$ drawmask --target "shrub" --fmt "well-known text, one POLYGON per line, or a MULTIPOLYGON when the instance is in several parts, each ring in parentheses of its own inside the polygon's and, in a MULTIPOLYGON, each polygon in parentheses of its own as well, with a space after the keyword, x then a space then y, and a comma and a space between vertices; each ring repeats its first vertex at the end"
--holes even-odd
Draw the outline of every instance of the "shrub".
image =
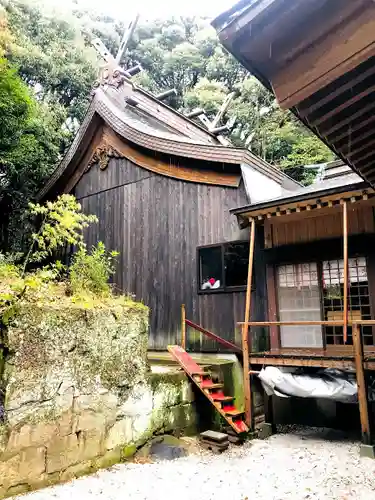
POLYGON ((41 218, 41 222, 38 233, 32 233, 32 242, 25 258, 23 272, 24 274, 29 262, 40 263, 44 260, 53 255, 56 250, 63 248, 66 244, 73 245, 78 245, 79 248, 84 247, 82 230, 90 225, 88 224, 99 221, 95 215, 86 215, 81 212, 82 208, 74 196, 67 194, 63 194, 53 202, 48 201, 44 206, 37 204, 29 203, 30 214, 37 218, 41 218))
POLYGON ((16 259, 16 257, 8 254, 4 254, 0 252, 0 280, 2 279, 15 278, 19 276, 19 270, 15 263, 16 259))
POLYGON ((118 252, 106 250, 104 243, 98 242, 97 246, 93 246, 89 254, 85 247, 80 247, 73 257, 72 263, 69 270, 69 274, 70 284, 74 295, 79 295, 83 292, 90 292, 98 296, 108 295, 110 292, 110 285, 108 281, 115 271, 114 263, 118 252))

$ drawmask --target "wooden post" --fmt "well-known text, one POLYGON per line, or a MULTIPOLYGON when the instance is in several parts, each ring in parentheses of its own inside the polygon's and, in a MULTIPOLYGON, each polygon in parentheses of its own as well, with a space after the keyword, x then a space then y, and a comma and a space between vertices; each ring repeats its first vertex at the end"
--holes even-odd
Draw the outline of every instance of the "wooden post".
POLYGON ((352 324, 352 330, 355 362, 357 385, 360 416, 362 439, 363 444, 368 445, 372 444, 371 430, 369 414, 369 410, 367 394, 367 389, 365 377, 363 358, 363 346, 362 337, 359 326, 356 324, 352 324))
POLYGON ((347 338, 348 316, 348 231, 347 208, 347 203, 344 199, 343 204, 343 249, 344 271, 344 292, 343 317, 343 339, 345 345, 347 342, 347 338))
POLYGON ((252 403, 251 385, 249 371, 250 368, 249 363, 249 346, 248 337, 249 327, 248 323, 250 318, 251 304, 252 275, 253 273, 254 247, 255 237, 255 219, 250 219, 250 235, 249 258, 246 295, 245 314, 244 323, 242 329, 243 368, 243 379, 245 398, 245 421, 251 431, 253 426, 252 403))
POLYGON ((186 315, 185 304, 182 304, 181 307, 181 346, 185 351, 186 349, 186 325, 185 321, 186 319, 186 315))

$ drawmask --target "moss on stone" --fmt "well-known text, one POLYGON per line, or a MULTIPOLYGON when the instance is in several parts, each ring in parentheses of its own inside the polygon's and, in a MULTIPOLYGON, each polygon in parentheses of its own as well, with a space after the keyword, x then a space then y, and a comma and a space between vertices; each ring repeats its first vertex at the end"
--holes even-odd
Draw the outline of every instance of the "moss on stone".
POLYGON ((118 449, 111 450, 107 452, 102 456, 97 458, 92 461, 92 469, 94 470, 105 469, 110 467, 116 464, 121 462, 122 458, 122 452, 121 448, 116 448, 118 449))
POLYGON ((135 444, 131 444, 122 448, 121 453, 121 460, 126 460, 134 456, 137 450, 137 446, 135 444))
POLYGON ((25 493, 30 492, 31 488, 30 485, 23 483, 25 484, 21 484, 14 486, 10 487, 6 492, 5 497, 10 497, 18 495, 21 495, 25 493))
POLYGON ((186 381, 187 377, 185 373, 180 371, 173 371, 175 372, 155 373, 148 373, 146 380, 150 385, 153 391, 158 390, 161 384, 172 384, 178 387, 181 383, 186 381))
POLYGON ((69 468, 61 472, 58 479, 59 482, 64 482, 91 474, 101 467, 95 467, 92 461, 88 461, 86 462, 80 463, 69 467, 69 468))

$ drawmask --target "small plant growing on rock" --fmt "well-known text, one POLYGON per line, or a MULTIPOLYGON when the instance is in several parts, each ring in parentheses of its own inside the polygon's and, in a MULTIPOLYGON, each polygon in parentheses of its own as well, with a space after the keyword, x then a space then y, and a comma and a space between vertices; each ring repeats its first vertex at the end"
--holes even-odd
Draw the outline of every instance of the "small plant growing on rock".
POLYGON ((119 252, 106 250, 105 246, 103 242, 98 242, 97 246, 93 246, 89 254, 85 246, 81 246, 74 255, 69 271, 70 284, 74 295, 79 295, 83 292, 88 292, 98 296, 104 296, 109 295, 110 291, 109 279, 114 274, 115 270, 114 263, 119 252))
POLYGON ((0 255, 0 336, 2 327, 6 326, 10 320, 17 312, 17 305, 27 291, 31 297, 37 301, 48 293, 48 284, 59 276, 65 270, 65 266, 59 261, 37 268, 30 272, 26 272, 30 264, 41 265, 57 251, 67 245, 74 245, 78 248, 78 252, 85 252, 85 246, 82 231, 90 224, 97 221, 96 216, 83 214, 80 205, 73 195, 64 194, 52 202, 48 202, 44 205, 29 203, 30 215, 34 217, 39 225, 39 230, 32 234, 30 246, 25 256, 21 255, 14 256, 0 255), (18 266, 15 262, 21 262, 18 266))
POLYGON ((23 274, 25 273, 27 266, 30 262, 40 263, 53 254, 56 250, 65 246, 66 244, 75 245, 80 249, 85 247, 82 231, 91 223, 99 221, 95 215, 86 215, 81 212, 81 206, 73 195, 63 194, 54 202, 48 202, 44 205, 29 203, 30 215, 43 218, 38 232, 32 234, 32 242, 25 258, 23 266, 23 274))

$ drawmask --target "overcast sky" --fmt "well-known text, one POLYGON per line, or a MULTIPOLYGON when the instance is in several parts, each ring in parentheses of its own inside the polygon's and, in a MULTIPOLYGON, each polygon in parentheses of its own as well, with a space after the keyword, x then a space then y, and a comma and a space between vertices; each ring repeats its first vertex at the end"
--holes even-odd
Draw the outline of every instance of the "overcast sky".
MULTIPOLYGON (((206 16, 212 19, 222 12, 234 5, 237 0, 135 0, 79 0, 79 4, 85 4, 119 19, 127 20, 135 15, 137 9, 140 12, 141 16, 148 19, 158 17, 163 17, 171 15, 193 15, 206 16)), ((52 3, 61 3, 61 0, 48 0, 52 3)))

